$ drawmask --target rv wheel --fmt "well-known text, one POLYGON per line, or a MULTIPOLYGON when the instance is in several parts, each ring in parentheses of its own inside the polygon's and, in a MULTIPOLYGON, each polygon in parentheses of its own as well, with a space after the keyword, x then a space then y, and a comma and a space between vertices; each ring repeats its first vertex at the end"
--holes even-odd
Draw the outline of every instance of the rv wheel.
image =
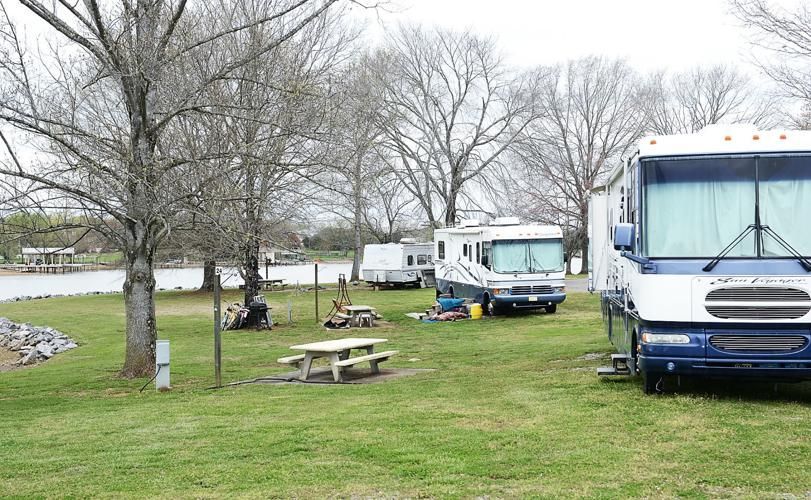
POLYGON ((555 313, 557 308, 557 304, 552 304, 548 306, 547 306, 544 308, 546 313, 549 314, 553 314, 555 313))
POLYGON ((642 371, 643 387, 644 394, 655 394, 663 392, 664 382, 664 374, 657 372, 651 372, 646 370, 642 371))
POLYGON ((491 317, 495 315, 495 308, 493 304, 490 299, 490 297, 488 294, 484 294, 481 304, 483 313, 491 317))

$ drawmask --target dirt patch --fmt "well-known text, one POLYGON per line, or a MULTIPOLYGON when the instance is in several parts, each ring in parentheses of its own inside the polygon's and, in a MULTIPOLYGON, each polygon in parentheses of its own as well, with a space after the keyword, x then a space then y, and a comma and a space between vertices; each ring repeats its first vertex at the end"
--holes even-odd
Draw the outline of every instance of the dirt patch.
POLYGON ((15 352, 0 348, 0 372, 9 371, 15 369, 22 367, 16 363, 20 358, 19 354, 15 352))
MULTIPOLYGON (((380 374, 372 374, 370 369, 352 368, 343 372, 344 384, 372 384, 434 371, 433 369, 380 368, 380 374)), ((287 373, 232 383, 227 385, 240 385, 252 383, 275 384, 294 384, 305 385, 309 384, 318 385, 324 384, 341 385, 335 382, 330 367, 319 367, 312 369, 306 383, 298 379, 300 374, 298 370, 287 373)))

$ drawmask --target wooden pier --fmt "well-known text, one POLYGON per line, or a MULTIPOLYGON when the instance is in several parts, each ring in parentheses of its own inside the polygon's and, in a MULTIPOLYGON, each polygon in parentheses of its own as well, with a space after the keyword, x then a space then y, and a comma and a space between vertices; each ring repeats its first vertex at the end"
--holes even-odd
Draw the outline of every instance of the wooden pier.
POLYGON ((63 274, 77 272, 98 270, 100 266, 96 264, 10 264, 0 265, 0 269, 22 273, 58 274, 63 274))

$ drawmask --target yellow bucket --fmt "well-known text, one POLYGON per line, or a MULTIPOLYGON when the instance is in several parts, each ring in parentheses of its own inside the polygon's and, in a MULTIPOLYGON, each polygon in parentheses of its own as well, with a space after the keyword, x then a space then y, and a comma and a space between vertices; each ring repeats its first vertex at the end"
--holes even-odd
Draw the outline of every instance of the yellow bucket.
POLYGON ((477 320, 482 318, 482 308, 481 304, 475 303, 470 305, 470 313, 471 319, 477 320))

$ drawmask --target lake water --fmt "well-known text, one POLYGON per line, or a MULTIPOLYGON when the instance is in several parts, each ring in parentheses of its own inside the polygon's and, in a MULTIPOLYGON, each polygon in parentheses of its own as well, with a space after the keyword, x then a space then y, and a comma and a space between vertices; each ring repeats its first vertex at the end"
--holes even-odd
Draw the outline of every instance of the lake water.
MULTIPOLYGON (((52 295, 60 294, 64 295, 91 292, 109 292, 122 290, 125 274, 123 270, 103 270, 55 275, 24 273, 0 276, 0 300, 23 296, 52 295)), ((199 268, 167 269, 159 269, 155 271, 158 289, 197 288, 202 284, 203 268, 199 268)), ((269 269, 271 278, 285 279, 289 285, 302 284, 312 284, 314 280, 314 265, 306 265, 273 267, 269 269)), ((352 263, 319 263, 319 283, 336 283, 340 274, 350 275, 352 263)), ((235 269, 224 268, 222 279, 223 287, 236 287, 244 282, 235 269)), ((264 267, 259 271, 264 278, 264 267)))

